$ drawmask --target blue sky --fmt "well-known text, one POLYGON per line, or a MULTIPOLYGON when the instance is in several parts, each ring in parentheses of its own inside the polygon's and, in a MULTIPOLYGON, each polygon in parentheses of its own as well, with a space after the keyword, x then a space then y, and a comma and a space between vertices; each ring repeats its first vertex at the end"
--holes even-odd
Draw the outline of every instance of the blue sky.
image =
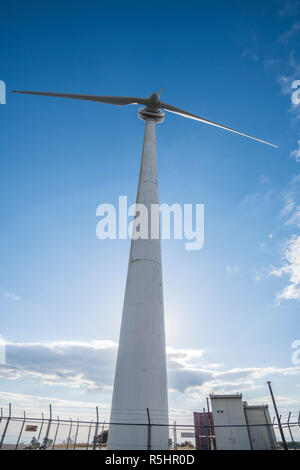
POLYGON ((162 241, 167 340, 170 363, 176 362, 176 370, 169 367, 170 407, 176 409, 201 409, 208 392, 242 392, 249 401, 269 401, 265 380, 272 380, 283 412, 299 409, 300 369, 292 361, 292 342, 299 339, 300 261, 300 158, 298 149, 300 106, 291 105, 292 82, 300 78, 300 6, 298 1, 217 1, 205 2, 111 2, 105 5, 95 1, 16 2, 2 5, 0 22, 1 56, 0 78, 7 84, 7 105, 0 105, 1 144, 0 333, 7 342, 7 366, 1 366, 1 405, 11 400, 17 407, 52 401, 65 406, 100 403, 109 408, 130 241, 101 241, 96 238, 96 208, 101 202, 116 204, 120 195, 127 195, 130 204, 135 201, 144 123, 137 119, 137 107, 120 108, 94 103, 10 94, 11 88, 76 93, 146 96, 164 86, 163 101, 280 145, 278 150, 221 130, 169 114, 157 130, 160 198, 163 203, 205 203, 205 246, 200 252, 186 252, 183 241, 162 241))

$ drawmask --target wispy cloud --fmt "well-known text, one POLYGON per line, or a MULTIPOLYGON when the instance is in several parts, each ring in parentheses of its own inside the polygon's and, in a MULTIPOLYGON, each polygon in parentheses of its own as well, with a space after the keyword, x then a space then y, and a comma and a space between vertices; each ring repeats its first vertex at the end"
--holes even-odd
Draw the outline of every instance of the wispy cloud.
POLYGON ((249 49, 248 50, 247 48, 242 51, 242 57, 247 58, 248 58, 255 61, 259 61, 259 59, 258 55, 249 49))
POLYGON ((295 206, 295 201, 291 194, 286 194, 284 195, 285 199, 285 203, 282 209, 281 210, 280 215, 281 217, 285 217, 286 216, 292 212, 295 206))
POLYGON ((286 225, 290 225, 297 226, 299 229, 300 227, 300 206, 295 206, 294 210, 290 216, 286 221, 285 223, 286 225))
POLYGON ((270 189, 266 191, 259 191, 252 193, 247 194, 242 200, 241 205, 244 206, 248 206, 252 208, 256 208, 258 206, 256 205, 267 207, 269 206, 272 200, 273 192, 274 191, 270 189))
POLYGON ((6 292, 5 291, 4 296, 14 301, 16 301, 20 300, 20 297, 18 296, 13 292, 6 292))
POLYGON ((289 111, 292 117, 291 123, 294 128, 298 124, 300 117, 300 106, 297 102, 293 102, 292 97, 296 89, 292 87, 294 83, 300 76, 300 64, 296 61, 293 50, 289 55, 288 68, 288 73, 280 74, 278 80, 281 87, 281 92, 285 95, 290 95, 290 106, 289 111))
POLYGON ((267 177, 263 174, 261 174, 259 178, 260 183, 265 184, 270 184, 271 181, 270 178, 267 177))
POLYGON ((229 274, 236 274, 240 272, 240 270, 238 266, 233 266, 227 265, 226 268, 226 272, 229 274))
MULTIPOLYGON (((22 415, 25 409, 30 415, 30 417, 40 417, 41 411, 46 412, 48 411, 50 402, 52 405, 53 411, 63 419, 67 419, 71 416, 82 419, 90 419, 95 418, 95 408, 98 403, 77 400, 66 400, 51 396, 43 396, 19 393, 8 392, 0 391, 0 402, 3 409, 3 414, 7 415, 8 411, 7 407, 8 403, 12 403, 12 414, 15 416, 19 414, 22 415)), ((101 419, 106 419, 109 415, 109 409, 107 406, 107 410, 102 406, 100 411, 101 415, 101 419)))
POLYGON ((280 0, 279 3, 279 7, 278 12, 280 16, 284 17, 293 15, 297 13, 299 6, 299 0, 280 0))
POLYGON ((270 272, 270 276, 282 277, 285 275, 289 277, 288 285, 276 296, 278 303, 281 300, 300 300, 300 236, 293 235, 285 244, 283 251, 282 259, 284 264, 279 268, 273 268, 270 272))
POLYGON ((298 35, 300 30, 300 22, 295 22, 289 30, 284 33, 280 35, 279 39, 279 43, 280 42, 286 45, 290 42, 290 40, 298 35))
POLYGON ((284 203, 283 207, 280 212, 280 216, 282 219, 283 227, 290 229, 290 235, 282 245, 281 250, 281 266, 277 267, 271 267, 268 275, 284 279, 288 277, 288 283, 276 296, 276 301, 278 304, 282 300, 300 300, 300 236, 299 232, 300 226, 300 206, 297 202, 299 199, 299 189, 298 185, 300 181, 299 175, 295 175, 290 181, 288 190, 283 193, 284 203))
POLYGON ((295 162, 300 162, 300 140, 298 140, 297 145, 298 143, 298 148, 292 151, 290 155, 290 157, 295 159, 297 161, 295 162))
POLYGON ((254 280, 258 282, 259 281, 262 279, 263 279, 264 275, 262 272, 258 272, 258 271, 254 273, 254 280))

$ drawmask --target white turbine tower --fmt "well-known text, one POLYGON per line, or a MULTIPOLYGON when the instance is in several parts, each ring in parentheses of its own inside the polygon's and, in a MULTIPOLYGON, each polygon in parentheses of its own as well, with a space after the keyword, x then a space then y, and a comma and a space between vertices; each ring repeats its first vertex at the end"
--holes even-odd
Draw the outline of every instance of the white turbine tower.
MULTIPOLYGON (((111 411, 110 424, 108 439, 108 448, 122 450, 149 449, 150 436, 148 427, 143 425, 148 421, 148 411, 151 415, 151 422, 158 425, 151 428, 151 449, 168 449, 168 426, 161 426, 168 423, 168 405, 163 291, 160 238, 132 239, 130 253, 116 368, 111 411)), ((138 104, 145 106, 139 110, 139 117, 145 121, 145 132, 136 203, 144 204, 148 210, 148 233, 151 234, 151 205, 159 203, 156 152, 156 123, 164 121, 164 114, 161 109, 192 119, 215 126, 272 146, 277 146, 265 141, 208 120, 160 101, 160 93, 154 93, 147 98, 85 95, 24 91, 14 91, 20 93, 86 100, 116 105, 138 104)))

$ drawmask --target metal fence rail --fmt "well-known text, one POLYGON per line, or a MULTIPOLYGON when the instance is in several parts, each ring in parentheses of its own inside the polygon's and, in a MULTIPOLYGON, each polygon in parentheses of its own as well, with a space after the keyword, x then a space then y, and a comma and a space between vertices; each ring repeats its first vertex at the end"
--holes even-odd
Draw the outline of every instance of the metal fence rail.
MULTIPOLYGON (((11 405, 9 405, 7 414, 3 415, 2 408, 0 416, 0 449, 7 450, 107 450, 107 438, 110 425, 122 427, 126 433, 139 431, 147 434, 146 450, 153 450, 157 448, 157 436, 161 434, 161 427, 165 428, 169 437, 167 450, 194 450, 199 449, 199 442, 202 443, 202 449, 211 450, 217 450, 218 445, 214 434, 217 428, 232 429, 245 428, 249 431, 265 428, 266 434, 275 436, 273 449, 282 449, 282 443, 280 439, 279 424, 274 420, 269 424, 226 425, 218 426, 208 424, 201 429, 193 424, 177 424, 176 422, 164 424, 155 424, 155 412, 151 420, 151 410, 147 409, 145 423, 110 423, 99 419, 99 410, 96 406, 94 419, 88 420, 71 419, 61 418, 52 414, 52 405, 49 406, 49 413, 46 417, 43 412, 40 417, 30 417, 24 410, 23 415, 17 416, 13 414, 11 405)), ((285 420, 281 420, 281 424, 289 449, 300 450, 300 413, 293 413, 289 412, 285 420)), ((116 443, 119 449, 122 449, 122 443, 116 443)))

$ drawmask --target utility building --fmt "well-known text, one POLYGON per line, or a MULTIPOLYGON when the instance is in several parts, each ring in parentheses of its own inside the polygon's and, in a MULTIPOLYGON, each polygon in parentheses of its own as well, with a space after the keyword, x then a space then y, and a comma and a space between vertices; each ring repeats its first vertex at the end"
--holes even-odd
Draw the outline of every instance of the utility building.
POLYGON ((242 402, 242 394, 230 395, 217 395, 211 394, 210 396, 212 409, 216 447, 219 450, 275 450, 277 447, 277 442, 273 426, 271 420, 268 405, 259 405, 249 406, 247 402, 242 402))
POLYGON ((210 394, 213 417, 217 451, 218 450, 251 450, 250 442, 243 404, 242 399, 242 394, 230 395, 218 395, 210 394))
POLYGON ((250 444, 252 450, 275 450, 277 447, 277 443, 269 412, 268 405, 262 405, 248 406, 247 402, 244 402, 244 410, 249 432, 250 444))

